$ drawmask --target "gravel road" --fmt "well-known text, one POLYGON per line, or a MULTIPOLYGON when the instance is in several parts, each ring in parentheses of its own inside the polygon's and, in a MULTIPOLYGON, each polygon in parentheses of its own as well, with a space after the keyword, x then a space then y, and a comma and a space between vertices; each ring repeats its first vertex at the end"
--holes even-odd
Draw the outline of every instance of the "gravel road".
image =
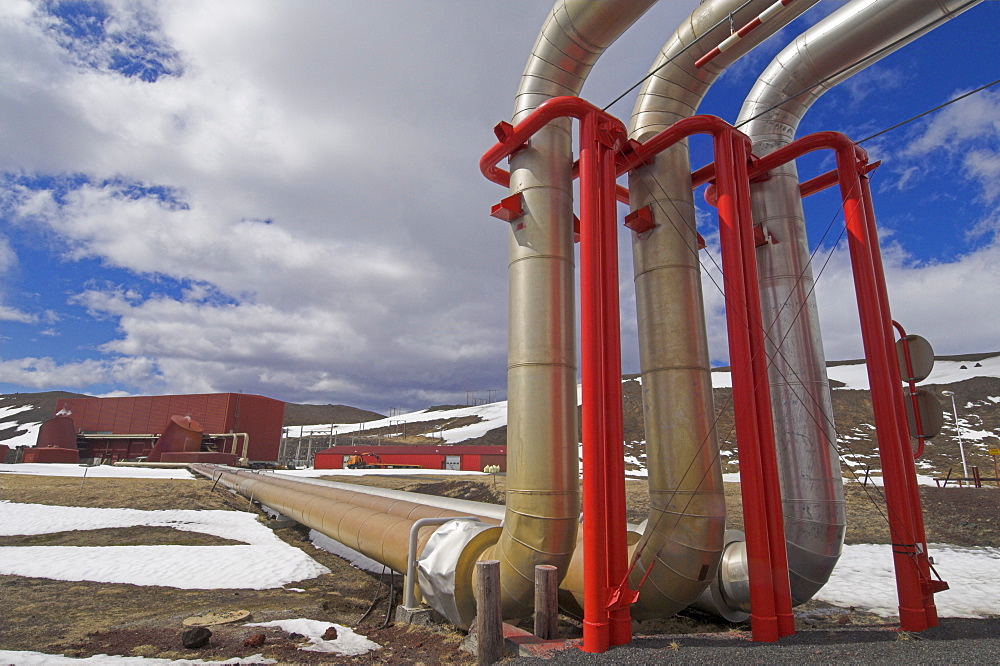
POLYGON ((804 630, 770 644, 750 642, 748 632, 741 631, 718 634, 694 634, 637 638, 628 645, 617 647, 598 655, 584 653, 575 647, 551 654, 549 658, 522 657, 505 663, 518 664, 626 664, 630 666, 673 663, 696 664, 813 664, 817 663, 914 664, 955 664, 1000 663, 1000 616, 986 619, 944 618, 939 626, 919 633, 899 632, 897 626, 890 625, 804 630))

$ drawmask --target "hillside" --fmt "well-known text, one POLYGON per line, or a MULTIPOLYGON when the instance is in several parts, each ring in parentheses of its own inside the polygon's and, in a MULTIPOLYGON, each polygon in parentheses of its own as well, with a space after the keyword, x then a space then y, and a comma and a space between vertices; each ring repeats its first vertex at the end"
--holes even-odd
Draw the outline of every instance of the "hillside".
MULTIPOLYGON (((961 476, 961 460, 950 399, 940 395, 946 389, 955 393, 967 464, 979 466, 984 476, 993 476, 994 457, 987 454, 990 448, 1000 448, 1000 352, 938 357, 934 371, 920 387, 938 394, 944 410, 944 425, 940 434, 928 443, 923 456, 917 460, 917 471, 930 485, 934 477, 961 476)), ((338 443, 392 444, 504 444, 506 440, 506 401, 482 406, 459 406, 437 407, 366 423, 362 426, 339 423, 318 424, 302 430, 307 439, 311 432, 316 438, 334 431, 340 436, 351 435, 353 439, 341 438, 338 443)), ((874 423, 864 361, 854 360, 829 362, 835 422, 838 434, 838 451, 847 477, 863 477, 867 470, 878 477, 880 468, 873 428, 874 423)), ((623 377, 623 418, 627 468, 632 475, 643 476, 645 471, 645 440, 640 381, 634 374, 623 377)), ((713 373, 714 392, 723 471, 728 474, 739 471, 728 368, 718 368, 713 373)))
POLYGON ((10 446, 34 446, 37 435, 37 430, 41 423, 55 416, 55 406, 57 401, 64 398, 88 397, 82 394, 60 391, 32 393, 0 394, 0 444, 6 444, 10 446))
MULTIPOLYGON (((369 447, 381 444, 477 444, 502 445, 506 443, 507 403, 501 402, 475 406, 441 405, 389 418, 376 413, 343 405, 307 405, 286 403, 284 426, 296 426, 289 434, 303 436, 312 451, 334 443, 359 443, 369 447)), ((920 386, 938 395, 944 409, 944 425, 941 433, 927 444, 924 454, 916 463, 918 472, 928 484, 934 477, 961 476, 962 466, 950 397, 942 396, 942 391, 954 391, 968 467, 979 466, 983 476, 993 476, 994 457, 987 452, 1000 447, 1000 352, 938 357, 932 375, 920 386)), ((864 363, 858 360, 829 362, 839 453, 846 476, 864 476, 868 471, 878 476, 880 467, 874 435, 872 410, 864 363)), ((39 423, 53 415, 56 399, 78 395, 53 391, 47 393, 0 395, 0 441, 15 445, 33 445, 39 423)), ((633 475, 644 476, 646 459, 641 387, 637 375, 623 376, 623 414, 627 469, 633 475)), ((728 367, 713 370, 714 394, 723 473, 734 473, 739 470, 728 367)), ((293 445, 299 437, 289 437, 293 445)))
POLYGON ((320 405, 285 403, 283 426, 298 426, 328 423, 358 423, 382 419, 386 416, 373 412, 344 405, 320 405))

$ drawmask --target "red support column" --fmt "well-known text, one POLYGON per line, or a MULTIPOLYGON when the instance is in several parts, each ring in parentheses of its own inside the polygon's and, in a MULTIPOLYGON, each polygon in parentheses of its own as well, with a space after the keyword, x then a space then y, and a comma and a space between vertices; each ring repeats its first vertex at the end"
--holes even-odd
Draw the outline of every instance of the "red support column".
POLYGON ((888 357, 893 360, 888 364, 894 389, 893 396, 896 408, 896 416, 900 437, 900 461, 903 471, 904 489, 909 494, 910 523, 912 531, 913 557, 920 576, 926 627, 938 626, 938 619, 933 593, 947 588, 946 584, 933 581, 928 560, 926 537, 919 489, 916 482, 916 470, 908 435, 908 425, 894 341, 893 324, 891 317, 873 205, 868 178, 863 173, 859 178, 876 285, 880 299, 881 315, 885 327, 885 342, 888 357))
POLYGON ((604 427, 599 356, 601 352, 600 330, 601 306, 599 293, 600 241, 600 169, 596 136, 598 118, 592 112, 580 118, 580 235, 581 347, 583 472, 583 537, 585 578, 584 633, 583 651, 599 653, 606 651, 610 644, 609 617, 606 602, 608 595, 607 545, 605 539, 607 528, 604 498, 607 494, 603 466, 606 456, 602 434, 604 427))
POLYGON ((775 604, 774 585, 763 469, 761 464, 759 432, 754 392, 749 328, 745 319, 747 286, 744 279, 743 254, 741 249, 736 184, 733 162, 733 138, 730 132, 721 132, 714 137, 717 174, 717 199, 727 312, 727 320, 739 459, 751 602, 751 625, 753 641, 775 642, 780 636, 775 604))
POLYGON ((783 636, 795 633, 791 599, 780 485, 767 364, 767 351, 765 346, 753 225, 747 167, 749 152, 748 142, 743 136, 733 133, 734 177, 739 226, 739 236, 742 259, 746 321, 750 342, 753 395, 758 432, 758 442, 763 480, 765 514, 768 527, 768 543, 778 635, 783 636))
POLYGON ((581 319, 581 368, 583 391, 583 466, 585 600, 584 607, 584 652, 605 652, 610 645, 624 644, 631 640, 631 623, 628 603, 612 605, 612 596, 627 576, 627 551, 625 530, 623 445, 621 403, 620 323, 618 296, 615 185, 616 165, 614 151, 619 136, 624 140, 624 130, 595 113, 586 113, 580 121, 581 319))
POLYGON ((914 476, 907 479, 904 459, 912 457, 906 430, 900 431, 895 396, 901 394, 897 367, 895 383, 891 367, 897 363, 894 348, 891 357, 885 340, 892 322, 885 319, 888 309, 884 294, 884 284, 880 287, 875 265, 877 249, 873 250, 873 240, 863 201, 862 186, 853 146, 839 146, 836 154, 860 317, 884 481, 898 593, 901 627, 908 631, 920 631, 928 627, 920 568, 917 563, 918 547, 911 503, 912 493, 908 484, 915 484, 914 476))
MULTIPOLYGON (((617 171, 616 152, 617 139, 623 142, 626 137, 623 129, 619 135, 610 127, 602 136, 600 156, 601 186, 600 191, 602 212, 601 233, 601 286, 603 294, 603 340, 602 373, 605 381, 603 410, 605 415, 607 456, 605 460, 607 501, 606 506, 607 546, 609 554, 608 575, 612 598, 616 588, 622 592, 626 591, 628 571, 625 496, 625 482, 621 374, 621 357, 616 184, 617 171)), ((628 644, 632 639, 630 609, 631 595, 619 596, 615 604, 609 599, 610 645, 628 644)))

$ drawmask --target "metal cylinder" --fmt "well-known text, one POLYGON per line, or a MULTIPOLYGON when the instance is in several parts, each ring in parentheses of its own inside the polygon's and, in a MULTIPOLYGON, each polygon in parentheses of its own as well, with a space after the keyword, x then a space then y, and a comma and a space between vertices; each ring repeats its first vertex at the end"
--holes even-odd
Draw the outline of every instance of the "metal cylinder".
MULTIPOLYGON (((699 596, 716 572, 723 545, 725 510, 710 374, 710 360, 705 330, 696 226, 687 145, 685 141, 658 155, 653 163, 636 171, 629 179, 632 211, 649 205, 656 225, 652 230, 632 236, 643 405, 646 427, 647 467, 649 471, 650 515, 639 548, 641 555, 632 577, 634 584, 652 568, 633 616, 672 615, 699 596)), ((807 0, 790 5, 705 66, 697 69, 694 63, 730 35, 730 24, 742 26, 774 3, 768 1, 715 0, 701 4, 666 43, 650 70, 653 74, 642 87, 631 118, 630 138, 643 141, 695 112, 710 85, 726 67, 815 3, 807 0)))
MULTIPOLYGON (((535 565, 552 564, 564 573, 574 552, 579 515, 579 468, 577 410, 574 287, 574 263, 570 120, 553 122, 534 136, 527 147, 510 158, 511 194, 522 194, 525 213, 511 230, 509 248, 508 433, 507 508, 503 532, 493 552, 483 555, 500 560, 503 591, 504 617, 525 617, 532 613, 535 565)), ((653 4, 656 0, 613 0, 598 2, 559 0, 542 27, 523 74, 515 103, 514 124, 546 100, 560 95, 577 95, 592 67, 606 48, 653 4)))
POLYGON ((190 452, 197 452, 201 450, 203 427, 188 416, 175 415, 170 417, 162 433, 151 450, 147 458, 148 462, 159 462, 163 453, 190 452))
POLYGON ((38 432, 36 447, 41 448, 51 447, 67 449, 77 449, 77 436, 76 427, 72 419, 68 416, 57 416, 42 423, 38 432))
MULTIPOLYGON (((844 499, 831 397, 815 299, 813 276, 795 163, 789 163, 769 172, 770 180, 751 185, 754 220, 777 242, 760 245, 757 250, 762 306, 770 364, 769 371, 793 603, 805 603, 826 583, 839 557, 846 527, 844 499)), ((753 139, 754 154, 765 155, 793 141, 803 115, 825 91, 976 3, 965 0, 945 2, 911 2, 903 0, 853 0, 798 37, 776 57, 759 78, 744 103, 736 125, 753 139)), ((746 605, 748 599, 736 600, 736 606, 746 605)))

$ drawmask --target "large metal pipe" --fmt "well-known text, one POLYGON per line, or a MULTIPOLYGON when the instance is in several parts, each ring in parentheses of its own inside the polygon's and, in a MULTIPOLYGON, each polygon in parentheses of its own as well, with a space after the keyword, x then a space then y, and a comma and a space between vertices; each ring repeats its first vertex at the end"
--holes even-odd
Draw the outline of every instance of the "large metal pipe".
MULTIPOLYGON (((532 137, 529 145, 510 159, 510 192, 522 196, 525 213, 512 228, 509 245, 508 420, 507 512, 501 539, 490 556, 500 562, 504 617, 528 616, 533 605, 534 567, 539 564, 556 565, 563 576, 574 552, 580 513, 575 334, 572 163, 570 119, 552 123, 532 137)), ((541 103, 556 96, 578 95, 589 72, 604 50, 652 5, 656 0, 611 0, 600 2, 559 0, 542 27, 523 74, 512 114, 515 125, 541 103)))
MULTIPOLYGON (((656 226, 643 234, 632 234, 642 390, 646 434, 651 514, 639 544, 640 560, 632 575, 634 585, 651 569, 634 616, 669 615, 689 605, 714 578, 724 544, 725 505, 715 429, 710 367, 702 300, 698 246, 687 143, 683 142, 658 155, 653 163, 636 171, 629 179, 632 211, 649 206, 656 226)), ((801 0, 773 13, 773 17, 700 69, 694 63, 730 36, 731 25, 740 27, 776 4, 772 1, 715 0, 700 5, 669 39, 651 68, 652 74, 639 93, 630 124, 630 138, 643 141, 695 112, 710 86, 726 67, 814 4, 816 0, 801 0)))
MULTIPOLYGON (((555 564, 565 573, 576 545, 579 508, 573 298, 571 163, 569 120, 549 126, 511 159, 511 191, 522 196, 526 213, 511 231, 509 277, 511 298, 508 443, 508 499, 503 530, 484 526, 436 547, 420 542, 452 568, 450 599, 456 623, 467 627, 472 614, 471 563, 487 557, 501 560, 505 617, 523 616, 531 609, 534 565, 555 564)), ((678 146, 637 171, 630 183, 634 209, 651 203, 657 227, 633 238, 652 510, 642 541, 637 578, 651 572, 635 615, 669 615, 690 602, 714 575, 722 547, 724 508, 712 417, 711 389, 697 270, 694 216, 686 146, 678 146)), ((698 71, 692 63, 728 36, 729 19, 739 26, 775 4, 771 1, 714 0, 703 4, 677 32, 654 65, 658 71, 643 88, 633 116, 632 136, 641 140, 694 112, 709 85, 727 65, 814 3, 804 0, 774 14, 783 18, 763 25, 698 71)), ((225 471, 225 484, 398 570, 405 566, 405 536, 417 519, 448 511, 336 488, 302 490, 302 484, 225 471)), ((556 4, 540 35, 523 77, 514 116, 514 123, 547 98, 576 94, 600 53, 653 3, 618 0, 600 3, 563 1, 556 4)))
MULTIPOLYGON (((762 304, 770 362, 770 377, 792 597, 795 604, 806 602, 826 583, 840 555, 845 529, 844 493, 837 449, 831 396, 813 289, 814 285, 796 167, 794 161, 769 172, 770 180, 752 184, 753 217, 777 242, 760 245, 757 250, 762 304)), ((906 0, 853 0, 805 32, 777 56, 758 79, 743 105, 736 125, 753 139, 754 154, 766 155, 793 141, 803 115, 822 94, 842 81, 980 1, 913 2, 906 0)), ((746 607, 747 598, 734 604, 746 607)), ((734 603, 739 594, 729 591, 734 603)))
MULTIPOLYGON (((468 514, 395 499, 281 479, 270 475, 210 465, 192 464, 190 469, 329 537, 399 572, 406 572, 410 530, 416 521, 426 518, 465 518, 468 514)), ((428 527, 420 532, 417 551, 421 551, 435 530, 428 527)), ((483 523, 495 525, 495 520, 483 517, 483 523)), ((466 594, 471 596, 471 584, 466 594)))
POLYGON ((350 483, 344 483, 320 479, 299 477, 280 473, 268 473, 276 478, 308 484, 340 489, 362 494, 368 494, 422 504, 452 511, 465 515, 469 514, 494 520, 498 523, 503 522, 505 510, 503 505, 492 504, 449 497, 375 487, 371 487, 350 483))

